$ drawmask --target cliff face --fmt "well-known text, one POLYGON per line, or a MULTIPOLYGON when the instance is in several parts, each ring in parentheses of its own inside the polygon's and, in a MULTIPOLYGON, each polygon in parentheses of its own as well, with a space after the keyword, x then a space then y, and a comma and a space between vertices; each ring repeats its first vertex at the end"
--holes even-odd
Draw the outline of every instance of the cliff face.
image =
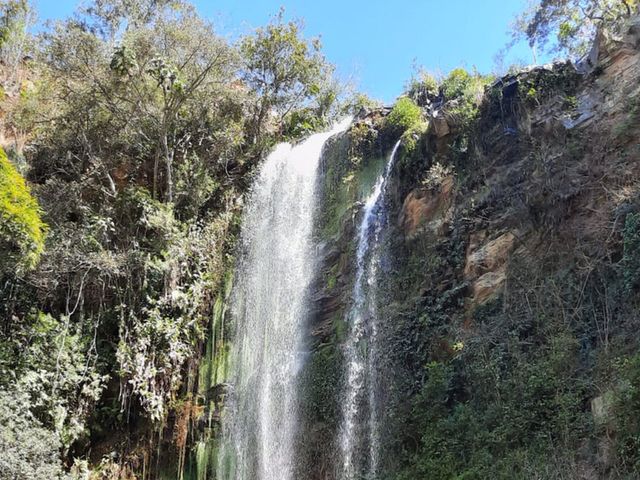
MULTIPOLYGON (((474 115, 461 122, 455 101, 430 98, 421 104, 430 128, 405 135, 386 201, 390 220, 383 237, 382 277, 378 308, 383 327, 379 339, 383 356, 379 366, 385 380, 378 386, 382 405, 383 467, 386 478, 632 478, 639 465, 638 414, 638 288, 640 277, 640 163, 640 62, 638 30, 633 24, 623 42, 599 46, 597 65, 584 74, 570 64, 556 64, 506 76, 487 87, 474 115)), ((348 133, 328 146, 323 161, 323 203, 318 235, 323 239, 323 261, 314 296, 317 310, 311 331, 314 351, 306 373, 307 408, 303 427, 305 471, 315 472, 306 478, 334 478, 344 338, 354 272, 354 237, 364 199, 397 137, 385 119, 387 110, 361 114, 348 133)))

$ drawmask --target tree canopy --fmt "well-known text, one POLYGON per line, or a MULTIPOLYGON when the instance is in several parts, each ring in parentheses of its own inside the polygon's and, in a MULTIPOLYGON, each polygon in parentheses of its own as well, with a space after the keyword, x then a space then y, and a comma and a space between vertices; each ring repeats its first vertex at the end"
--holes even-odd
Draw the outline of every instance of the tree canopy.
POLYGON ((515 38, 525 38, 531 46, 549 50, 556 53, 562 52, 580 56, 586 53, 598 29, 612 35, 619 34, 621 27, 637 8, 638 4, 637 0, 538 0, 517 18, 515 26, 515 38))

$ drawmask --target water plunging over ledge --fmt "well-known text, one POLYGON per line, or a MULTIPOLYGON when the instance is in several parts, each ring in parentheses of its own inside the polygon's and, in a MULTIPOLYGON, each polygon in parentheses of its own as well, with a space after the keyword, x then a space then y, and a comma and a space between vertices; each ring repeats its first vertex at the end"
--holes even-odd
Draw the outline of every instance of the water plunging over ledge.
POLYGON ((378 456, 380 443, 376 388, 377 381, 375 363, 377 353, 376 340, 378 329, 375 301, 377 286, 380 235, 383 225, 385 195, 389 176, 393 168, 400 141, 393 148, 383 174, 378 179, 371 194, 364 205, 361 223, 359 227, 356 260, 356 273, 353 294, 353 303, 348 316, 350 331, 345 347, 346 383, 342 401, 342 422, 340 434, 340 448, 342 456, 342 470, 339 476, 342 480, 351 480, 362 478, 363 467, 371 478, 376 476, 378 468, 378 456))
POLYGON ((261 166, 248 199, 243 221, 240 257, 232 299, 232 310, 236 327, 232 363, 232 387, 229 393, 223 420, 224 437, 219 457, 220 478, 227 480, 293 480, 296 460, 295 441, 299 409, 298 374, 302 366, 302 349, 308 309, 308 291, 315 272, 316 250, 312 235, 317 196, 316 187, 319 162, 324 144, 330 137, 346 130, 351 120, 345 120, 330 131, 314 135, 297 145, 279 144, 261 166))

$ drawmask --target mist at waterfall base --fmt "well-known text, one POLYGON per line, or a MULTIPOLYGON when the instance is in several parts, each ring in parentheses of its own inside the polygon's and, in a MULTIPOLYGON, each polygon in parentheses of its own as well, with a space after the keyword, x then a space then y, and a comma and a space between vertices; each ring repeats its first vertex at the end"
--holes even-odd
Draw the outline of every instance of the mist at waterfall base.
MULTIPOLYGON (((314 220, 318 202, 318 176, 323 147, 329 138, 345 131, 350 126, 350 119, 338 124, 330 131, 314 135, 298 145, 279 144, 259 168, 246 205, 242 227, 240 256, 232 298, 232 312, 236 328, 232 364, 232 376, 223 418, 223 438, 218 457, 219 478, 227 480, 291 480, 298 478, 296 442, 301 407, 299 377, 305 358, 305 338, 310 309, 310 288, 318 269, 318 246, 314 238, 314 220)), ((387 181, 399 146, 398 142, 364 206, 357 239, 356 276, 353 288, 353 304, 348 313, 349 332, 344 347, 344 384, 341 396, 341 423, 337 440, 339 457, 336 461, 336 476, 343 480, 375 476, 377 472, 379 443, 375 367, 377 325, 375 302, 379 240, 385 217, 383 206, 387 181), (363 341, 369 348, 362 349, 363 341)))

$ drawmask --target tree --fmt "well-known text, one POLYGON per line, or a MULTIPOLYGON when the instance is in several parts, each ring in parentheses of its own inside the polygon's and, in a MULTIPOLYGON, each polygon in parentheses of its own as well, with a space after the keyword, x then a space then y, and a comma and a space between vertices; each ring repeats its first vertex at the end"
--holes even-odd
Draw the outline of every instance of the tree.
POLYGON ((7 66, 14 70, 25 54, 29 45, 30 37, 28 33, 28 28, 35 22, 35 14, 33 8, 28 0, 4 0, 0 2, 0 59, 7 66))
POLYGON ((131 31, 149 24, 160 14, 164 13, 167 8, 178 10, 188 9, 188 5, 182 0, 95 0, 82 10, 84 17, 84 24, 89 27, 94 33, 99 34, 106 38, 113 40, 124 31, 131 31))
POLYGON ((638 0, 540 0, 529 9, 517 18, 514 31, 514 40, 525 38, 532 48, 540 47, 553 52, 563 52, 578 56, 585 54, 599 29, 611 34, 618 34, 626 19, 632 15, 638 4, 638 0))
MULTIPOLYGON (((148 15, 135 14, 136 20, 117 18, 115 11, 130 17, 130 11, 140 12, 149 1, 127 2, 129 10, 119 9, 120 0, 102 0, 89 9, 93 16, 67 21, 47 37, 46 58, 49 76, 61 108, 53 107, 55 117, 76 132, 82 157, 88 157, 83 166, 95 165, 105 178, 108 194, 116 194, 112 171, 127 158, 136 158, 127 168, 131 175, 151 179, 150 189, 155 197, 162 195, 167 202, 174 202, 174 172, 176 155, 187 157, 192 146, 212 146, 207 125, 230 131, 228 123, 238 121, 234 112, 230 119, 225 109, 238 101, 231 87, 237 71, 236 52, 216 34, 211 25, 200 18, 191 7, 177 2, 154 2, 165 6, 148 15), (136 25, 136 28, 126 28, 115 37, 104 38, 86 25, 104 23, 111 25, 136 25), (107 158, 99 152, 118 151, 118 157, 107 158), (160 189, 158 182, 163 176, 164 188, 160 189), (160 164, 164 164, 164 173, 160 173, 160 164)), ((224 142, 216 142, 215 149, 220 151, 229 146, 224 142)))
MULTIPOLYGON (((269 114, 274 114, 278 125, 294 108, 298 108, 327 92, 322 83, 331 79, 332 70, 321 53, 321 44, 318 38, 307 41, 301 35, 301 23, 296 21, 284 22, 284 11, 280 10, 274 21, 265 27, 257 29, 254 34, 246 37, 241 41, 240 48, 244 63, 243 80, 255 91, 259 98, 253 120, 253 133, 254 143, 260 137, 269 114)), ((327 106, 320 102, 321 108, 326 110, 327 106)), ((325 96, 325 101, 332 96, 325 96)))

